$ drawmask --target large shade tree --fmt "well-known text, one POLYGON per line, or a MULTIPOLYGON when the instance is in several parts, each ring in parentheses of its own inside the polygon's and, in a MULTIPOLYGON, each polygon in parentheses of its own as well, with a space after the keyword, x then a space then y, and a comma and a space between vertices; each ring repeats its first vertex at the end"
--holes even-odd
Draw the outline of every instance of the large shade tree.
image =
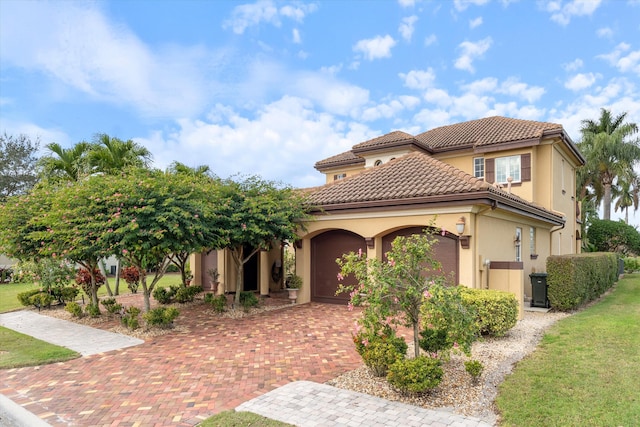
POLYGON ((0 136, 0 202, 6 198, 14 195, 23 194, 33 187, 37 181, 37 153, 39 146, 39 140, 32 141, 28 136, 21 134, 16 137, 5 133, 0 136))
POLYGON ((244 266, 258 251, 270 249, 281 242, 296 239, 298 231, 304 227, 304 223, 309 219, 308 208, 304 194, 289 187, 280 186, 276 183, 263 180, 255 176, 236 181, 229 179, 224 181, 221 188, 221 203, 216 207, 223 228, 226 232, 226 240, 225 247, 230 251, 236 270, 236 288, 235 301, 239 304, 240 292, 243 288, 244 278, 244 266))
POLYGON ((587 187, 592 187, 596 203, 602 201, 604 219, 609 220, 611 216, 611 211, 613 188, 617 183, 618 177, 628 175, 640 161, 640 141, 632 136, 638 132, 637 124, 625 122, 626 112, 614 117, 609 110, 602 108, 599 120, 595 121, 588 119, 582 121, 582 140, 579 147, 586 159, 586 163, 578 177, 578 184, 581 196, 588 192, 587 187))

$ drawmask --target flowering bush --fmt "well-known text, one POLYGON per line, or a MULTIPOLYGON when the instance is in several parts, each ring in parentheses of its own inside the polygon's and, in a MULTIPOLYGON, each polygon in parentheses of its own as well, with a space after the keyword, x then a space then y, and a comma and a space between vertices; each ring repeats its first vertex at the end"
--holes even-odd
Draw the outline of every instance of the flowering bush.
MULTIPOLYGON (((81 286, 83 290, 88 296, 92 296, 91 289, 92 284, 91 281, 91 276, 89 270, 81 268, 77 270, 75 278, 76 283, 81 286)), ((107 281, 102 273, 98 269, 94 269, 95 282, 96 286, 96 290, 107 281)))

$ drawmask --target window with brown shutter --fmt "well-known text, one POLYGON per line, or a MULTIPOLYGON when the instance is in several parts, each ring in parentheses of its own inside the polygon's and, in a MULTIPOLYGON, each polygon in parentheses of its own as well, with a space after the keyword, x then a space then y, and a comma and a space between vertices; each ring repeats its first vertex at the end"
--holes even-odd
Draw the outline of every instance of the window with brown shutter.
POLYGON ((531 156, 530 152, 525 154, 521 155, 521 179, 523 182, 526 181, 531 181, 531 156))
POLYGON ((493 184, 495 180, 495 160, 493 159, 485 159, 485 181, 489 183, 493 184))

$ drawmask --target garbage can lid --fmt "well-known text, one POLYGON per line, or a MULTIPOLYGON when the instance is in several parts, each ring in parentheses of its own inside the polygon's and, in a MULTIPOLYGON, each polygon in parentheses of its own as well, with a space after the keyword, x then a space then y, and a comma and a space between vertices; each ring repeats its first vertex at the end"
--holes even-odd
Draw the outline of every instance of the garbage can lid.
POLYGON ((547 273, 532 273, 531 272, 530 277, 546 277, 547 275, 547 273))

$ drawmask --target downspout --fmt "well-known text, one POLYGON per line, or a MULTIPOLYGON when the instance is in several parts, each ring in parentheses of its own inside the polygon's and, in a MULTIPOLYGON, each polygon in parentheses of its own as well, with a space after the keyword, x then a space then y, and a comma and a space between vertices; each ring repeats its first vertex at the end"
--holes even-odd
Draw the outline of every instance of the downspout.
MULTIPOLYGON (((563 221, 564 221, 561 226, 556 226, 555 230, 553 227, 550 231, 550 237, 551 235, 550 242, 550 249, 549 254, 553 254, 553 234, 564 229, 566 225, 566 217, 563 213, 562 215, 563 221)), ((561 252, 560 249, 559 252, 561 252)))

